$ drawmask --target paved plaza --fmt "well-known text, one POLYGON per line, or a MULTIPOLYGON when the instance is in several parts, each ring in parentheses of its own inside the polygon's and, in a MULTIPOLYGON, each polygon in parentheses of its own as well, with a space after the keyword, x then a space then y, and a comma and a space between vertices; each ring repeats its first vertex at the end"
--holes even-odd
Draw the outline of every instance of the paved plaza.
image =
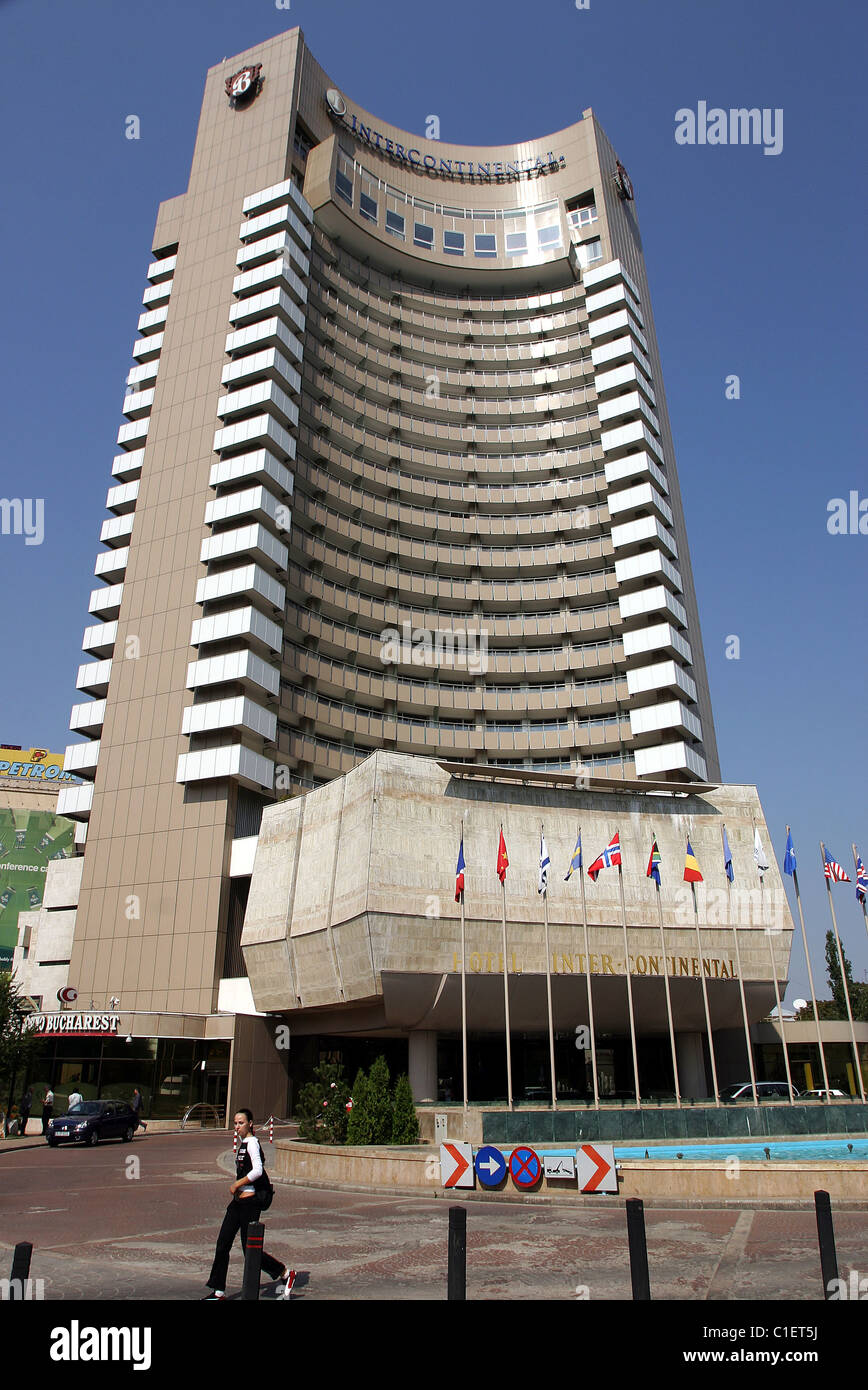
MULTIPOLYGON (((107 1144, 91 1149, 3 1144, 0 1154, 0 1262, 7 1275, 15 1242, 33 1242, 32 1278, 44 1280, 45 1300, 201 1300, 231 1177, 229 1141, 225 1132, 140 1135, 132 1145, 107 1144)), ((445 1299, 449 1200, 278 1186, 273 1208, 266 1214, 266 1248, 300 1271, 293 1301, 445 1299)), ((469 1300, 629 1300, 631 1295, 624 1206, 553 1202, 543 1204, 491 1199, 467 1202, 467 1295, 469 1300)), ((819 1300, 822 1290, 813 1206, 773 1210, 663 1208, 646 1209, 651 1291, 654 1300, 819 1300)), ((839 1271, 868 1270, 868 1210, 834 1211, 839 1271)), ((230 1267, 230 1290, 240 1289, 243 1262, 237 1246, 230 1267)))

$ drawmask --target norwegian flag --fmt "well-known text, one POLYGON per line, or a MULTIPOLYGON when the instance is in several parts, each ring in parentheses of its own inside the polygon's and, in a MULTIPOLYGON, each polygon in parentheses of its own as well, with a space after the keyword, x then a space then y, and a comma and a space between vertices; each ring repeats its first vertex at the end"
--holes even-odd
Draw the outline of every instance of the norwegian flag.
POLYGON ((616 832, 609 844, 600 855, 587 870, 588 875, 594 883, 602 869, 608 867, 621 867, 621 856, 619 836, 619 832, 616 832))
POLYGON ((829 854, 828 850, 824 849, 825 862, 824 865, 824 875, 827 880, 832 880, 840 882, 852 882, 840 864, 833 860, 829 854))
POLYGON ((861 857, 857 856, 857 867, 856 892, 857 900, 864 905, 868 894, 868 873, 861 857))

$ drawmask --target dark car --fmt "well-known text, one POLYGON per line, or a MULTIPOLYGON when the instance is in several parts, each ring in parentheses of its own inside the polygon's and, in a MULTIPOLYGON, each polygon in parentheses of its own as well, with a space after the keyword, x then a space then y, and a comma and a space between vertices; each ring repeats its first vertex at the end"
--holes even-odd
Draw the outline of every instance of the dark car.
POLYGON ((120 1139, 126 1142, 132 1141, 137 1125, 136 1117, 131 1107, 123 1102, 106 1100, 102 1101, 84 1101, 75 1106, 67 1113, 52 1119, 48 1122, 47 1143, 53 1147, 63 1142, 82 1142, 93 1146, 107 1139, 120 1139))

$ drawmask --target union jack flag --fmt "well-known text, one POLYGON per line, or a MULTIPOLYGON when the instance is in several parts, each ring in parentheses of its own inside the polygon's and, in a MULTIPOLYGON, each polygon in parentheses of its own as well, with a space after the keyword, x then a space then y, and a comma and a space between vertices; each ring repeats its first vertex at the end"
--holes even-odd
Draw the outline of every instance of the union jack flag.
POLYGON ((857 855, 857 869, 856 892, 857 899, 860 903, 865 904, 868 893, 868 873, 861 857, 857 855))
POLYGON ((841 882, 852 882, 840 864, 833 860, 829 854, 828 850, 824 849, 825 862, 824 867, 824 875, 827 880, 833 880, 841 882))

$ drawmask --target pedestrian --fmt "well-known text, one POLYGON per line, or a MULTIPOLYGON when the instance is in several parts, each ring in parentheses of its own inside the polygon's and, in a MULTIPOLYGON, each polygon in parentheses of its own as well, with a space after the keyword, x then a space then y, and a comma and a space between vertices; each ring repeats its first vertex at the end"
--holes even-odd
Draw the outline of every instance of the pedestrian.
POLYGON ((46 1089, 43 1101, 42 1122, 42 1133, 46 1136, 48 1129, 48 1124, 53 1115, 54 1097, 53 1091, 49 1085, 46 1089))
POLYGON ((138 1087, 135 1087, 131 1103, 131 1107, 135 1115, 136 1121, 136 1128, 141 1127, 145 1132, 147 1129, 147 1125, 141 1118, 141 1112, 143 1105, 143 1097, 138 1087))
POLYGON ((83 1100, 83 1095, 77 1090, 75 1090, 69 1094, 67 1107, 67 1111, 71 1112, 75 1106, 81 1104, 83 1100))
MULTIPOLYGON (((240 1232, 242 1247, 246 1252, 247 1234, 250 1223, 258 1221, 261 1213, 261 1190, 268 1182, 260 1143, 253 1133, 253 1115, 249 1109, 241 1109, 234 1115, 234 1128, 238 1143, 236 1159, 236 1180, 230 1185, 231 1201, 227 1207, 217 1242, 214 1259, 207 1283, 212 1292, 206 1296, 206 1301, 226 1299, 225 1289, 230 1252, 236 1235, 240 1232)), ((262 1250, 262 1267, 270 1277, 284 1284, 280 1296, 288 1298, 295 1280, 295 1272, 262 1250)))
POLYGON ((20 1101, 19 1112, 19 1136, 26 1134, 26 1127, 32 1106, 32 1089, 28 1086, 25 1090, 20 1101))

